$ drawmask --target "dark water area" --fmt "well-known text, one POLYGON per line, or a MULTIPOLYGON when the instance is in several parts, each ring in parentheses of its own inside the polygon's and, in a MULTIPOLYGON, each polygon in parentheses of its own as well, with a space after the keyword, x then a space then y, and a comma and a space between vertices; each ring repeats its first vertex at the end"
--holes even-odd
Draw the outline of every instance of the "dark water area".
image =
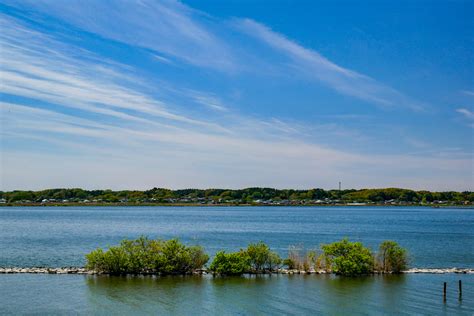
MULTIPOLYGON (((1 207, 0 212, 0 266, 84 266, 84 255, 95 248, 115 244, 124 238, 133 238, 143 235, 162 238, 178 237, 188 244, 202 244, 211 255, 218 250, 237 250, 251 242, 264 241, 283 256, 287 255, 288 245, 300 245, 311 248, 346 237, 363 242, 375 250, 381 241, 392 238, 410 251, 411 267, 428 268, 474 268, 474 209, 445 209, 394 207, 110 207, 1 207)), ((419 274, 346 278, 329 275, 283 275, 224 278, 208 276, 170 277, 121 277, 68 275, 0 274, 0 315, 18 314, 119 315, 123 314, 196 315, 404 315, 474 315, 474 274, 419 274), (463 281, 463 299, 458 299, 458 280, 463 281), (443 281, 448 283, 447 301, 443 302, 443 281)))

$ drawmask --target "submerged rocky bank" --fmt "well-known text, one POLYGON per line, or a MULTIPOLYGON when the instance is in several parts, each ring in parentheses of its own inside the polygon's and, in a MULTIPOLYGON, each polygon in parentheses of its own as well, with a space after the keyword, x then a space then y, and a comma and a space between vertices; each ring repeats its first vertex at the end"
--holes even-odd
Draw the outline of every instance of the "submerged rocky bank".
MULTIPOLYGON (((89 270, 83 267, 60 267, 56 268, 46 267, 0 267, 0 274, 21 274, 19 273, 28 274, 69 274, 108 275, 108 273, 93 271, 95 270, 89 270)), ((413 268, 400 272, 403 274, 447 274, 451 273, 462 274, 474 274, 474 268, 413 268)), ((332 274, 331 272, 327 272, 323 270, 308 270, 310 271, 291 269, 280 269, 272 272, 254 273, 247 273, 250 274, 290 274, 288 275, 297 274, 332 274)), ((197 275, 204 275, 212 273, 205 269, 194 271, 192 274, 197 275)), ((160 275, 156 273, 141 273, 135 275, 160 275)), ((385 272, 375 272, 372 274, 392 274, 385 272)))

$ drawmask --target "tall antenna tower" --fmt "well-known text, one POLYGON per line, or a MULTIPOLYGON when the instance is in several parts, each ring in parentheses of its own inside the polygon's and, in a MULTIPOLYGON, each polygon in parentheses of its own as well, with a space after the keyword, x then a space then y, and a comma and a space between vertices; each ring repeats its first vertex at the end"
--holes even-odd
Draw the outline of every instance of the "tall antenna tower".
POLYGON ((339 180, 339 191, 341 191, 341 182, 339 180))

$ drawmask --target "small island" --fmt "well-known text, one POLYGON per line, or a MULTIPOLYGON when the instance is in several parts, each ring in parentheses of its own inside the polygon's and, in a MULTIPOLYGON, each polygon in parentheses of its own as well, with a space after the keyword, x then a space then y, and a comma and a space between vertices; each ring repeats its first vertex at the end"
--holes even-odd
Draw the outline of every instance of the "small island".
POLYGON ((205 252, 203 247, 198 245, 187 246, 177 239, 163 240, 142 236, 134 240, 124 239, 119 245, 111 246, 105 251, 101 248, 92 251, 86 255, 86 267, 66 267, 60 268, 42 267, 20 268, 0 268, 0 274, 16 273, 75 274, 122 276, 147 275, 153 276, 184 275, 193 275, 232 276, 268 274, 332 274, 344 277, 365 276, 377 274, 428 273, 432 274, 451 273, 473 274, 474 269, 424 269, 416 268, 408 269, 409 263, 408 251, 394 241, 386 240, 381 243, 376 253, 359 242, 352 242, 346 238, 336 242, 321 245, 320 249, 304 249, 298 246, 290 246, 288 250, 288 257, 284 259, 263 242, 252 243, 236 252, 218 251, 208 266, 210 256, 205 252))
POLYGON ((305 249, 299 246, 290 246, 288 250, 288 257, 284 259, 263 242, 252 243, 236 252, 218 251, 208 266, 210 256, 205 252, 203 247, 198 245, 187 246, 177 239, 163 240, 141 236, 134 240, 124 239, 118 246, 111 246, 105 251, 101 248, 97 248, 86 255, 86 267, 0 267, 0 274, 30 273, 35 274, 69 274, 126 276, 169 276, 200 275, 225 276, 288 274, 332 274, 344 277, 366 276, 380 274, 409 274, 416 273, 439 274, 451 273, 464 274, 474 274, 474 269, 466 268, 409 268, 409 258, 407 250, 401 247, 397 242, 388 240, 382 242, 379 246, 378 251, 374 253, 360 242, 352 242, 347 238, 328 244, 321 245, 320 249, 305 249))
POLYGON ((223 276, 249 274, 296 273, 332 273, 344 276, 355 276, 385 273, 400 273, 408 268, 408 256, 406 250, 393 241, 385 241, 381 243, 376 254, 359 242, 351 242, 347 238, 333 243, 322 245, 320 249, 305 250, 295 246, 289 246, 288 258, 282 259, 278 253, 271 250, 269 246, 262 242, 252 243, 236 252, 218 251, 207 269, 209 257, 201 246, 186 246, 177 239, 165 240, 147 238, 143 236, 135 240, 124 240, 117 246, 112 246, 106 251, 99 248, 86 255, 87 262, 86 269, 93 272, 115 275, 132 274, 177 275, 210 273, 223 276))

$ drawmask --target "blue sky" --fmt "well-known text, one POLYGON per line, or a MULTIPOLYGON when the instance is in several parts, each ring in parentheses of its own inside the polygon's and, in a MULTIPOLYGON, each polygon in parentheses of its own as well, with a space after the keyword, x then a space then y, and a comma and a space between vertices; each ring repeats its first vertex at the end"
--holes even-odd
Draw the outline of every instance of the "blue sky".
POLYGON ((144 189, 154 187, 187 188, 267 186, 281 188, 335 188, 340 180, 345 188, 388 187, 441 190, 474 190, 473 136, 474 120, 474 2, 470 1, 216 1, 7 1, 0 3, 0 40, 1 190, 70 187, 126 189, 144 189))

